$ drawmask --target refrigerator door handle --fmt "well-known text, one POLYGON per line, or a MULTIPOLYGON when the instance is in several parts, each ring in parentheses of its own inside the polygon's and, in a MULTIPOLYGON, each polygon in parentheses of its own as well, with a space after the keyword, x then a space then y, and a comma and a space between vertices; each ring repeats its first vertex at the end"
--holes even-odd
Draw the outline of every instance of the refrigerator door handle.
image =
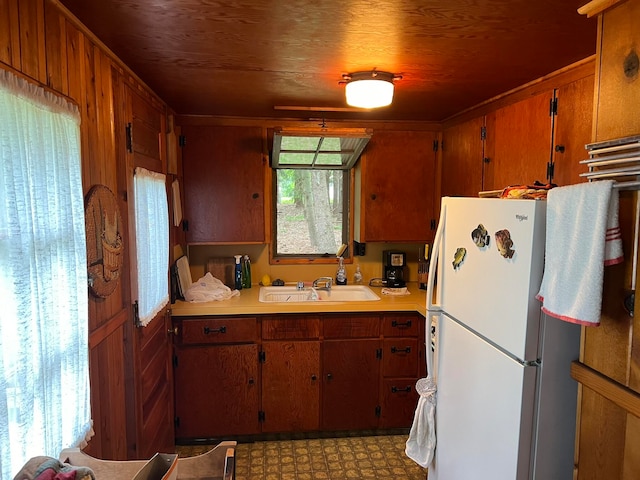
POLYGON ((434 295, 435 278, 436 270, 439 259, 442 242, 442 238, 444 233, 444 226, 446 214, 446 203, 443 202, 441 208, 438 226, 435 234, 428 274, 426 297, 426 309, 429 311, 442 311, 442 307, 441 303, 442 293, 436 290, 434 295))

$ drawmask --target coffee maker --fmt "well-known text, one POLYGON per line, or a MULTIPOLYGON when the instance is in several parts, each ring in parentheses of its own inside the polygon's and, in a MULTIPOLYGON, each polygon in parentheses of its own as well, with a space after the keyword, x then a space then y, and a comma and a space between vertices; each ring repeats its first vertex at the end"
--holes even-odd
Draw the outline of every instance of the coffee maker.
POLYGON ((406 253, 404 252, 389 250, 385 250, 383 253, 383 260, 384 278, 388 287, 397 288, 404 287, 406 284, 404 278, 404 272, 406 265, 406 253))

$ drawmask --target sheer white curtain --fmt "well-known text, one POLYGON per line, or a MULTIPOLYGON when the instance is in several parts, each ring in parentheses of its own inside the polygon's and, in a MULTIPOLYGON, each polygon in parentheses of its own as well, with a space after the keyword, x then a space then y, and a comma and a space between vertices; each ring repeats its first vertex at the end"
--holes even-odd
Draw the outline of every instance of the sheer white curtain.
POLYGON ((10 480, 30 457, 41 455, 57 457, 61 449, 84 444, 91 434, 88 357, 88 296, 84 212, 81 178, 79 115, 76 107, 65 100, 0 69, 0 479, 10 480))
POLYGON ((139 321, 142 326, 146 326, 160 311, 169 301, 169 283, 168 279, 169 259, 169 230, 168 203, 166 190, 165 175, 139 167, 135 169, 134 181, 135 231, 137 271, 137 291, 134 296, 138 301, 138 309, 139 321))

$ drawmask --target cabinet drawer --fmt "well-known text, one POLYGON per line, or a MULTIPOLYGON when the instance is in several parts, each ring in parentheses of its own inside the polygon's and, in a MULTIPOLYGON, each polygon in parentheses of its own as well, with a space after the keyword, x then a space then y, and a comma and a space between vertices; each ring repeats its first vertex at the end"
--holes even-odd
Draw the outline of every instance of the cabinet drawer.
POLYGON ((288 339, 315 339, 320 337, 320 324, 318 316, 295 316, 293 317, 265 317, 262 321, 262 338, 265 340, 288 339))
POLYGON ((382 404, 380 423, 380 428, 405 428, 411 426, 419 396, 415 389, 416 378, 398 378, 396 379, 385 379, 383 383, 383 391, 381 400, 382 404))
POLYGON ((383 365, 383 375, 386 377, 412 377, 417 376, 418 370, 418 360, 419 356, 418 347, 418 340, 415 338, 395 338, 384 340, 383 353, 382 357, 383 365))
POLYGON ((397 314, 384 315, 383 322, 383 333, 385 337, 403 337, 418 336, 420 329, 420 323, 425 321, 422 316, 414 314, 405 314, 399 313, 397 314))
POLYGON ((323 318, 323 332, 324 338, 358 338, 379 337, 380 327, 380 316, 338 315, 331 315, 323 318))
POLYGON ((239 318, 224 318, 190 319, 182 319, 179 336, 183 344, 231 343, 249 343, 257 341, 257 321, 255 317, 239 318))

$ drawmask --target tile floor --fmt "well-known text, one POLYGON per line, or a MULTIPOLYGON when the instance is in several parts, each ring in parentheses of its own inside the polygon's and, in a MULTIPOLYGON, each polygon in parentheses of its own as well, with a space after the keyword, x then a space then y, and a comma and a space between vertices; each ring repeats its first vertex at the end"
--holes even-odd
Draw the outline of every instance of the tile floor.
MULTIPOLYGON (((249 443, 238 443, 236 450, 236 480, 336 480, 340 479, 413 480, 425 480, 427 471, 405 456, 404 450, 407 435, 375 436, 264 441, 249 443)), ((182 456, 197 455, 209 450, 212 445, 178 446, 176 451, 182 456)))

